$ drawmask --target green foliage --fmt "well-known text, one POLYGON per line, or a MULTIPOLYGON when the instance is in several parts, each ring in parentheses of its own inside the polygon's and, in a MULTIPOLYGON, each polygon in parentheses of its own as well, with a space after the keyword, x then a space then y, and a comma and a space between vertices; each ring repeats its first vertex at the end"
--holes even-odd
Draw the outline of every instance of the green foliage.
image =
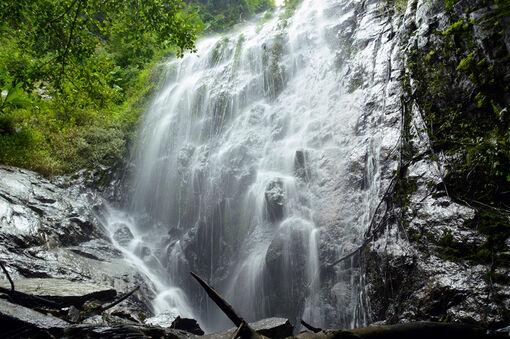
POLYGON ((204 24, 204 32, 221 32, 230 28, 236 23, 250 18, 255 14, 274 7, 274 3, 273 0, 241 0, 237 1, 225 0, 186 0, 187 5, 186 10, 188 12, 197 12, 201 20, 204 24))
POLYGON ((280 19, 284 20, 285 21, 289 19, 294 13, 297 8, 301 2, 301 0, 285 0, 284 5, 285 6, 284 9, 283 13, 280 15, 280 19))
MULTIPOLYGON (((407 63, 413 79, 421 79, 414 93, 409 93, 423 111, 434 151, 457 155, 449 164, 450 171, 446 178, 450 190, 460 199, 472 199, 496 207, 503 207, 503 203, 507 200, 510 189, 510 116, 506 107, 506 99, 510 94, 504 78, 505 71, 510 65, 501 37, 494 32, 489 41, 491 45, 482 50, 474 42, 473 33, 474 23, 464 24, 465 20, 454 18, 453 23, 447 31, 439 32, 443 46, 434 50, 415 50, 409 54, 407 63)), ((497 15, 483 20, 494 21, 497 15)))
POLYGON ((184 13, 181 0, 122 1, 78 0, 8 0, 0 3, 0 42, 3 47, 0 51, 0 87, 2 94, 0 101, 0 162, 35 169, 47 174, 63 173, 87 166, 114 162, 125 150, 125 145, 139 109, 134 109, 133 99, 144 103, 143 93, 152 86, 145 73, 155 59, 173 52, 180 57, 186 50, 195 51, 194 42, 201 25, 193 13, 184 13))

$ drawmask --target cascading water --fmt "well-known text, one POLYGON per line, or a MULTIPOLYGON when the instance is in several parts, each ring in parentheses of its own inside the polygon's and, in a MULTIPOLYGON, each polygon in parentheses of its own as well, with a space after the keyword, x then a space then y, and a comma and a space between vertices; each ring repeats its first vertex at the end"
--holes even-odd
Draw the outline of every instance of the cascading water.
MULTIPOLYGON (((379 151, 383 132, 376 127, 359 132, 360 120, 369 120, 366 110, 369 93, 361 85, 376 67, 377 60, 348 61, 356 38, 352 31, 350 40, 341 38, 349 32, 339 32, 339 17, 345 22, 360 8, 337 1, 304 0, 291 19, 280 18, 278 13, 265 24, 247 24, 240 30, 226 36, 206 39, 198 43, 198 53, 169 63, 165 83, 144 120, 133 182, 133 192, 127 212, 112 211, 109 226, 113 237, 116 243, 153 283, 156 296, 156 312, 169 311, 197 318, 207 330, 217 330, 231 325, 190 277, 189 271, 195 271, 225 296, 238 312, 250 321, 272 316, 284 316, 295 322, 299 317, 317 326, 350 327, 363 320, 354 262, 332 267, 326 265, 357 247, 369 222, 379 195, 379 151)), ((365 39, 357 54, 364 58, 362 51, 380 43, 372 36, 365 39)))

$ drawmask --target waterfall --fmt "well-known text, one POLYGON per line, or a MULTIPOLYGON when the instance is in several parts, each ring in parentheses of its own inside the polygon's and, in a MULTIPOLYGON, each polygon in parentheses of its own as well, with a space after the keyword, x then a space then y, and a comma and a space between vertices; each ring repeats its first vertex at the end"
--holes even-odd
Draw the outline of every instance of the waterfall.
POLYGON ((164 84, 144 119, 132 181, 133 193, 124 212, 112 212, 109 228, 116 243, 153 283, 156 295, 155 312, 169 311, 196 318, 209 331, 230 327, 230 322, 209 300, 189 274, 190 270, 198 273, 224 296, 242 316, 251 321, 272 316, 287 317, 294 323, 301 318, 316 326, 352 327, 364 321, 356 260, 332 267, 326 265, 360 246, 381 192, 380 152, 385 138, 395 142, 395 135, 381 128, 387 91, 383 77, 391 49, 382 45, 380 36, 387 28, 377 13, 377 1, 304 0, 291 18, 285 18, 283 9, 276 10, 271 20, 264 22, 259 18, 224 36, 205 38, 197 44, 198 53, 168 62, 164 84), (368 14, 358 32, 353 31, 360 11, 368 14))

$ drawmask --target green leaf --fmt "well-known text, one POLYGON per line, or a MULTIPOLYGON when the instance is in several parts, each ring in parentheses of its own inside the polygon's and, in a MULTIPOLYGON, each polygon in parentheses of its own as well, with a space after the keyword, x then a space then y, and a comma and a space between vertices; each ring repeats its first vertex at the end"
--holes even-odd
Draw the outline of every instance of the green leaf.
POLYGON ((4 104, 12 103, 15 99, 23 95, 23 91, 21 88, 21 83, 20 83, 14 87, 9 89, 6 97, 4 101, 4 104))

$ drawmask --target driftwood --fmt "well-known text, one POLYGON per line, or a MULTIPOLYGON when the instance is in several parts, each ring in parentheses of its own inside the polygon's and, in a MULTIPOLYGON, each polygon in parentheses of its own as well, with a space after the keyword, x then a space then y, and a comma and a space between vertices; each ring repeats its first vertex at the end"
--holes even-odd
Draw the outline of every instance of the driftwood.
POLYGON ((191 274, 199 283, 204 289, 208 295, 216 304, 223 312, 234 324, 237 328, 232 337, 233 338, 240 338, 244 339, 255 338, 265 338, 265 337, 255 332, 249 325, 233 308, 224 298, 209 285, 199 276, 191 271, 191 274))

